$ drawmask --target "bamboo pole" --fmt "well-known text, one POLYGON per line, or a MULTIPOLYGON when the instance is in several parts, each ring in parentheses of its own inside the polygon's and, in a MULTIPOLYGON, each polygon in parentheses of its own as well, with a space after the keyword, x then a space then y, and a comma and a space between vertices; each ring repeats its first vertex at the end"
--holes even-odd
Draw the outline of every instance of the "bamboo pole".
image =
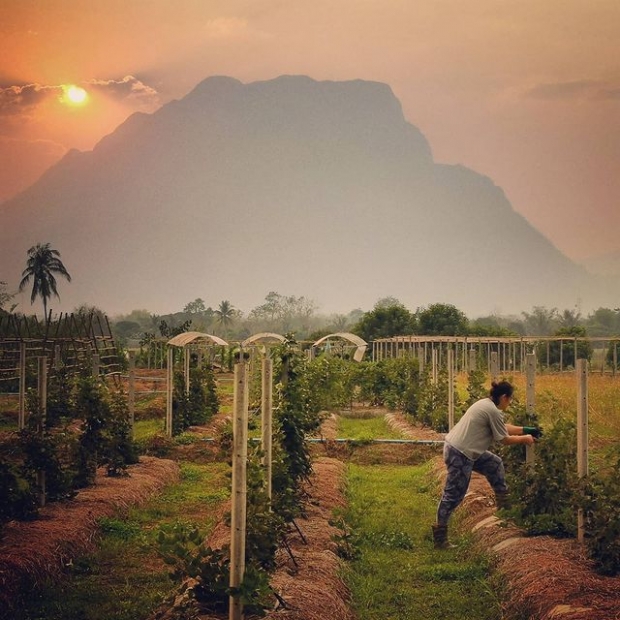
MULTIPOLYGON (((247 455, 248 411, 249 391, 247 377, 247 364, 243 359, 242 353, 239 363, 235 364, 234 373, 235 384, 234 389, 233 448, 231 531, 230 562, 230 589, 238 589, 242 582, 245 570, 245 549, 247 505, 247 455)), ((231 595, 229 603, 229 620, 243 620, 243 605, 238 595, 231 595)))
MULTIPOLYGON (((576 368, 578 385, 577 420, 577 460, 578 478, 581 479, 588 475, 588 375, 587 360, 583 359, 578 359, 576 368)), ((579 509, 577 514, 578 538, 578 542, 584 544, 585 528, 583 510, 579 509)))

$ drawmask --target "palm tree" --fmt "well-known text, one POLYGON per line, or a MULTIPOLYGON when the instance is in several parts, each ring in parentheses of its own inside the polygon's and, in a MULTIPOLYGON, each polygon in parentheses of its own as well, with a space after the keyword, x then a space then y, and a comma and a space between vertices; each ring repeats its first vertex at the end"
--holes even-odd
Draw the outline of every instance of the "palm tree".
POLYGON ((217 322, 222 326, 225 332, 228 326, 230 326, 237 314, 237 312, 233 305, 226 299, 219 304, 218 308, 214 312, 217 318, 217 322))
POLYGON ((49 243, 41 244, 39 243, 28 250, 28 256, 26 268, 22 274, 22 279, 19 285, 19 292, 23 290, 32 278, 33 284, 31 298, 32 305, 38 296, 42 299, 44 308, 45 320, 48 321, 47 312, 47 303, 53 294, 60 299, 57 290, 57 283, 54 274, 60 274, 71 282, 71 278, 60 258, 60 252, 51 248, 49 243))

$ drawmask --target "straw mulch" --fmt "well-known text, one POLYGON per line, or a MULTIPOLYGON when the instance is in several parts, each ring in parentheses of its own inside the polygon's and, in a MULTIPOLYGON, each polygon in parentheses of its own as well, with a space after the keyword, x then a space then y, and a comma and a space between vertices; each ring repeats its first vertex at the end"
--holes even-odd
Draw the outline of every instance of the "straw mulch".
POLYGON ((402 433, 404 437, 408 439, 425 440, 436 440, 443 441, 445 435, 437 432, 430 428, 410 423, 401 413, 387 412, 385 414, 385 418, 389 426, 393 429, 402 433))
MULTIPOLYGON (((303 538, 295 527, 291 527, 286 539, 292 554, 288 554, 283 545, 277 554, 278 567, 272 575, 269 583, 285 603, 285 608, 279 605, 265 617, 278 620, 355 620, 349 608, 349 592, 341 578, 342 563, 336 554, 336 543, 331 539, 338 531, 329 523, 333 516, 333 510, 346 505, 342 490, 346 465, 337 460, 323 457, 316 460, 313 466, 313 474, 307 489, 310 497, 305 516, 296 522, 303 538)), ((230 528, 221 520, 208 539, 209 545, 217 549, 230 542, 230 528)), ((159 619, 176 617, 173 608, 153 616, 159 619)), ((220 616, 204 614, 196 616, 201 620, 221 620, 220 616)), ((182 606, 186 597, 180 595, 174 604, 182 606)))
POLYGON ((289 555, 280 550, 280 566, 272 580, 273 587, 286 602, 288 608, 271 613, 268 617, 290 620, 324 620, 328 617, 332 620, 353 620, 354 616, 349 608, 349 592, 340 577, 342 564, 336 553, 336 544, 332 538, 339 532, 329 523, 333 516, 333 511, 345 505, 343 490, 345 466, 341 461, 325 457, 315 460, 314 471, 308 490, 311 500, 307 508, 306 518, 299 520, 298 525, 306 540, 307 545, 294 530, 287 539, 297 564, 296 568, 289 555))
POLYGON ((62 502, 52 503, 42 508, 38 519, 30 522, 9 522, 4 529, 4 535, 0 544, 0 609, 8 609, 19 603, 19 597, 44 579, 58 577, 74 559, 94 550, 97 536, 99 519, 124 514, 129 507, 140 504, 169 484, 179 480, 180 474, 178 464, 170 460, 142 457, 139 463, 128 468, 129 476, 108 478, 103 470, 98 473, 95 486, 80 491, 75 498, 62 502))

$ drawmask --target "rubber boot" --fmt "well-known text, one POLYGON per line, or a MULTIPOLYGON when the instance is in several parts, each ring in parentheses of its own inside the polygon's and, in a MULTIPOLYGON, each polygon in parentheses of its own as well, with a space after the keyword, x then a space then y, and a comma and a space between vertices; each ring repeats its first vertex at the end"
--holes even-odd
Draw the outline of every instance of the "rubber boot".
POLYGON ((495 492, 495 502, 498 509, 505 509, 509 510, 511 507, 511 502, 510 497, 508 491, 504 492, 495 492))
POLYGON ((439 525, 435 524, 437 525, 432 525, 432 529, 434 545, 434 549, 447 549, 454 548, 454 545, 451 545, 448 541, 448 525, 439 525))

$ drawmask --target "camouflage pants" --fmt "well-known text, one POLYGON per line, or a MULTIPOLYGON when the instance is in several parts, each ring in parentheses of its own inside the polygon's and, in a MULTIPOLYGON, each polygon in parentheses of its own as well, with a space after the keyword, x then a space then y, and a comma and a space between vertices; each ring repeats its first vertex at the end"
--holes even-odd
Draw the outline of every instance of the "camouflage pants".
POLYGON ((501 458, 487 450, 476 460, 471 460, 447 443, 444 443, 444 459, 447 469, 447 477, 443 493, 437 509, 437 524, 446 526, 452 513, 463 500, 467 491, 473 470, 485 476, 495 493, 503 493, 507 492, 504 466, 501 458))

